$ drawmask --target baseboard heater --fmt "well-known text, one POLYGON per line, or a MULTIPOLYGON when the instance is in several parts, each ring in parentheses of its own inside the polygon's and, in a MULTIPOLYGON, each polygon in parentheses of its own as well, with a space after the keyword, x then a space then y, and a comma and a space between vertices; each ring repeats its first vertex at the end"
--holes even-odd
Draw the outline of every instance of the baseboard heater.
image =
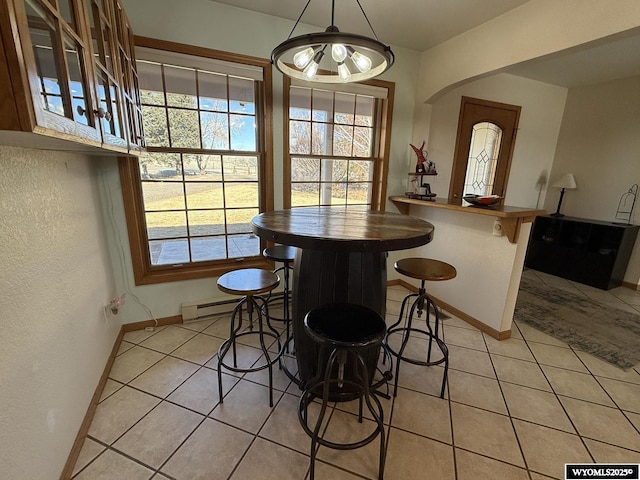
MULTIPOLYGON (((205 318, 224 314, 231 313, 239 300, 235 300, 202 300, 197 302, 187 303, 183 303, 181 306, 181 312, 183 323, 187 323, 201 320, 205 318)), ((283 292, 272 294, 272 302, 276 304, 281 304, 283 300, 283 292)))

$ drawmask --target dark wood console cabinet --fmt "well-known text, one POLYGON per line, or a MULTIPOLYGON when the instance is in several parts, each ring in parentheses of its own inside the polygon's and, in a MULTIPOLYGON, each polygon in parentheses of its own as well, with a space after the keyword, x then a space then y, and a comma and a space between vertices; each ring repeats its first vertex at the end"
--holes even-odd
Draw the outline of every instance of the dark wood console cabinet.
POLYGON ((607 290, 621 285, 640 226, 569 217, 538 216, 534 223, 530 237, 524 266, 540 271, 588 285, 607 290))

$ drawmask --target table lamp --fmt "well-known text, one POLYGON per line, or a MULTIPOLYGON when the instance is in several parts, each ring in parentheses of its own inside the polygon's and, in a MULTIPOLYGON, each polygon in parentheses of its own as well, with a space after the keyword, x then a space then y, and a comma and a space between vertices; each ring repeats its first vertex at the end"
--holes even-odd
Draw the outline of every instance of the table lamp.
POLYGON ((573 174, 564 174, 561 178, 552 185, 552 187, 561 189, 560 196, 556 212, 550 215, 556 217, 560 217, 565 216, 559 212, 560 210, 564 194, 566 189, 577 189, 577 185, 573 174))

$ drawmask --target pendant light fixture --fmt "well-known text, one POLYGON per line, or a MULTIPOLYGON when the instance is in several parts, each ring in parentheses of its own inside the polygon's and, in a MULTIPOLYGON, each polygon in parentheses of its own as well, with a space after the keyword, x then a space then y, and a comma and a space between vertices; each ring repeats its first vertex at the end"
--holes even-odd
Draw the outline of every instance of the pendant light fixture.
POLYGON ((308 0, 287 39, 273 49, 271 59, 276 68, 289 77, 320 83, 339 83, 363 81, 377 76, 389 69, 394 61, 394 55, 390 48, 379 41, 359 0, 355 0, 373 33, 374 38, 357 34, 341 32, 334 24, 335 0, 331 0, 331 24, 325 31, 291 37, 311 1, 308 0))

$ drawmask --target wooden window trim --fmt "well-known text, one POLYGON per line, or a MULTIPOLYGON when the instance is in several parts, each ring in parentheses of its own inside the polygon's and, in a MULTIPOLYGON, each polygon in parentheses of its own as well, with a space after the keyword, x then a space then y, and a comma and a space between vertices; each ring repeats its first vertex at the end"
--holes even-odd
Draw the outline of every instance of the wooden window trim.
MULTIPOLYGON (((179 281, 220 276, 228 271, 240 268, 272 268, 273 265, 260 255, 255 257, 201 262, 179 266, 163 265, 151 266, 146 228, 138 160, 134 157, 120 157, 119 162, 119 169, 135 284, 140 285, 179 281)), ((263 67, 263 93, 258 91, 256 101, 262 103, 262 122, 258 122, 261 129, 259 136, 264 157, 259 175, 260 182, 259 205, 260 212, 270 211, 274 209, 273 134, 272 67, 269 60, 243 55, 238 55, 211 49, 144 37, 135 36, 135 46, 146 47, 199 56, 210 57, 237 63, 263 67)))
MULTIPOLYGON (((380 125, 376 128, 380 130, 380 136, 374 140, 379 143, 377 156, 375 158, 372 182, 372 189, 371 210, 384 212, 386 203, 387 181, 389 166, 390 149, 392 126, 392 119, 395 90, 395 82, 373 79, 362 83, 387 89, 387 99, 382 102, 382 109, 380 113, 380 125)), ((289 124, 290 94, 291 81, 289 77, 283 76, 283 83, 283 205, 285 209, 291 208, 291 155, 289 151, 289 124)))

